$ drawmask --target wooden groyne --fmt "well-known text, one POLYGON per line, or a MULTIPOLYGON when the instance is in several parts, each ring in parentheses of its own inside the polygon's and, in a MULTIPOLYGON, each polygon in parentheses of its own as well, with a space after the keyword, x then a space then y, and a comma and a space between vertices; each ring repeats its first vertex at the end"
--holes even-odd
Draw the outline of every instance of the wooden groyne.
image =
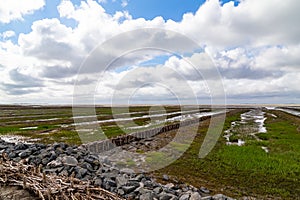
POLYGON ((96 153, 99 153, 111 150, 116 147, 118 146, 122 146, 137 141, 147 138, 150 138, 162 133, 167 132, 173 130, 179 129, 180 127, 187 126, 198 123, 207 119, 211 119, 211 116, 203 116, 201 117, 196 119, 183 121, 179 123, 176 123, 167 125, 160 127, 150 129, 131 133, 130 134, 117 136, 117 137, 99 141, 92 142, 92 143, 85 144, 83 145, 89 149, 89 151, 96 153))

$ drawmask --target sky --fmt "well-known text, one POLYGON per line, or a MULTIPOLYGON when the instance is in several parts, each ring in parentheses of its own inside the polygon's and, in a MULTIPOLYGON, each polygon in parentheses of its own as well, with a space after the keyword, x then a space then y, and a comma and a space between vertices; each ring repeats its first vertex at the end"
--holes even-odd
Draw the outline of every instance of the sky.
POLYGON ((74 0, 0 0, 0 104, 26 103, 33 104, 69 104, 75 103, 122 104, 196 104, 220 103, 235 104, 300 104, 300 11, 300 0, 238 0, 234 1, 204 0, 74 0))

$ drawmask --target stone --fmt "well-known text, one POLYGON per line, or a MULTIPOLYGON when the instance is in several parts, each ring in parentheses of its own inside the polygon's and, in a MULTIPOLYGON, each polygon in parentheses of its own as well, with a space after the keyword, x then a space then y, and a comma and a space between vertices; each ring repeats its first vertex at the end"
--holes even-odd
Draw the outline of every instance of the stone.
POLYGON ((129 180, 126 185, 128 186, 132 186, 136 187, 136 188, 141 186, 140 182, 131 180, 129 180))
POLYGON ((49 158, 45 157, 47 158, 43 158, 42 161, 42 163, 45 167, 49 162, 49 158))
POLYGON ((69 176, 69 172, 68 171, 64 169, 64 170, 59 173, 60 176, 66 176, 64 177, 69 176))
POLYGON ((97 186, 102 186, 102 179, 100 178, 96 178, 94 181, 94 185, 97 186))
POLYGON ((201 188, 199 189, 202 193, 209 194, 210 192, 207 188, 203 187, 199 187, 201 188))
POLYGON ((78 173, 82 178, 87 174, 88 170, 87 169, 81 168, 81 170, 80 168, 78 173))
POLYGON ((160 195, 159 193, 159 200, 169 200, 174 197, 174 195, 168 194, 164 192, 163 191, 160 195))
POLYGON ((47 169, 43 170, 43 172, 51 174, 54 174, 52 173, 56 174, 60 173, 63 169, 63 167, 58 167, 60 168, 55 168, 47 169))
POLYGON ((100 163, 97 157, 98 156, 90 155, 85 158, 84 159, 85 161, 92 165, 100 165, 100 163))
POLYGON ((139 199, 142 200, 153 200, 153 196, 155 196, 151 193, 150 192, 140 195, 139 199))
POLYGON ((199 193, 197 192, 193 192, 190 197, 190 200, 201 200, 201 197, 199 193))
POLYGON ((56 159, 57 157, 56 153, 54 152, 56 151, 52 151, 50 152, 49 161, 52 161, 56 159))
POLYGON ((163 180, 165 181, 169 181, 169 176, 165 174, 163 176, 163 180))
POLYGON ((71 156, 66 156, 62 158, 62 161, 64 165, 71 166, 77 166, 78 164, 78 163, 77 159, 71 156))
POLYGON ((91 172, 95 171, 94 170, 91 164, 90 164, 86 162, 85 162, 81 164, 81 167, 86 169, 91 172))
POLYGON ((127 194, 128 194, 134 191, 136 188, 135 186, 123 186, 122 188, 126 195, 127 194))
POLYGON ((105 183, 106 182, 107 183, 112 187, 116 187, 117 186, 115 182, 116 181, 114 181, 110 179, 106 179, 105 183))
POLYGON ((14 152, 10 152, 8 155, 9 159, 10 157, 11 159, 16 157, 18 155, 14 152))
POLYGON ((29 150, 25 150, 27 151, 24 151, 20 153, 19 152, 19 156, 22 160, 23 159, 31 155, 31 151, 29 150))
POLYGON ((212 200, 214 199, 210 196, 205 196, 207 197, 202 197, 201 200, 212 200))
POLYGON ((124 195, 125 194, 124 190, 120 189, 118 189, 117 192, 119 195, 124 195))
POLYGON ((235 200, 222 194, 217 194, 213 196, 212 199, 215 200, 235 200))
POLYGON ((38 166, 42 163, 42 158, 39 156, 31 156, 28 158, 28 162, 31 164, 35 164, 33 165, 38 166))
POLYGON ((115 178, 117 179, 116 180, 117 188, 119 188, 127 184, 128 183, 128 179, 124 176, 119 176, 115 178))
POLYGON ((141 182, 145 177, 145 175, 144 174, 140 174, 138 175, 133 179, 131 180, 135 180, 141 182))
POLYGON ((67 147, 66 150, 67 155, 72 155, 73 153, 74 152, 75 152, 72 147, 67 147))
POLYGON ((50 162, 46 165, 52 168, 60 167, 64 165, 63 164, 60 160, 54 160, 50 162))
POLYGON ((162 192, 162 188, 161 187, 157 187, 153 189, 153 192, 157 194, 161 193, 162 192))
POLYGON ((134 170, 127 168, 122 168, 120 171, 121 173, 131 175, 135 173, 134 170))
POLYGON ((28 148, 28 145, 23 143, 20 143, 16 145, 14 149, 17 150, 24 150, 28 148))
POLYGON ((173 183, 169 183, 165 185, 166 188, 171 189, 175 186, 174 185, 173 183))
POLYGON ((153 187, 153 182, 148 180, 144 182, 144 186, 148 188, 153 188, 154 186, 153 187))
POLYGON ((179 200, 189 200, 190 194, 184 194, 180 196, 179 200))

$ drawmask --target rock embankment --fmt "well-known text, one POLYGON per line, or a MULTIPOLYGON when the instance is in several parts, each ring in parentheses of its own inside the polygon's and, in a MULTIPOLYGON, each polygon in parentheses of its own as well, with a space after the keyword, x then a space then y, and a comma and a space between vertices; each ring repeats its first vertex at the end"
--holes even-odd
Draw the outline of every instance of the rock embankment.
POLYGON ((21 162, 28 165, 39 166, 45 174, 50 174, 67 177, 68 176, 75 176, 75 178, 85 181, 89 181, 91 185, 101 187, 122 197, 128 199, 140 199, 149 200, 153 199, 164 200, 174 199, 185 200, 206 200, 210 199, 215 200, 228 200, 232 199, 221 194, 213 195, 215 196, 210 195, 210 191, 205 188, 196 188, 192 186, 184 184, 177 184, 169 183, 164 185, 157 182, 146 174, 137 174, 131 169, 127 168, 119 169, 114 167, 109 160, 105 161, 101 161, 97 155, 91 153, 85 148, 81 146, 70 146, 64 143, 59 143, 51 145, 37 144, 26 144, 20 143, 18 144, 8 143, 0 139, 0 156, 6 155, 11 160, 15 162, 21 162))

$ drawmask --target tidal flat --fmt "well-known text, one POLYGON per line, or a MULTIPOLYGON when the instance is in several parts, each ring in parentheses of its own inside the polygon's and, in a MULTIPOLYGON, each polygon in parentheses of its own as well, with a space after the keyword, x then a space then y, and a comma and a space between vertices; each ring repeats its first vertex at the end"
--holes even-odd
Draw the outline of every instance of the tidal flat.
MULTIPOLYGON (((160 182, 165 182, 163 177, 167 174, 169 178, 168 182, 179 183, 187 183, 197 187, 207 187, 214 193, 221 193, 239 199, 245 197, 253 197, 259 199, 300 199, 300 128, 299 107, 273 106, 227 106, 226 118, 221 136, 212 151, 204 158, 199 158, 199 150, 208 130, 210 119, 205 120, 199 124, 197 134, 193 142, 182 156, 170 165, 158 170, 148 173, 160 182)), ((6 141, 16 143, 39 143, 50 144, 62 142, 71 145, 81 145, 82 141, 76 129, 76 123, 74 118, 80 118, 89 119, 88 115, 78 116, 73 116, 72 107, 66 106, 15 106, 1 105, 0 110, 0 137, 6 141)), ((115 108, 100 106, 95 108, 96 115, 92 116, 95 122, 108 138, 131 133, 131 132, 153 128, 166 124, 175 123, 213 112, 209 106, 191 106, 183 111, 179 106, 152 107, 148 106, 133 106, 128 108, 120 107, 115 108)), ((124 148, 141 154, 158 149, 172 141, 176 134, 176 129, 140 142, 126 145, 124 148)), ((126 160, 124 164, 132 165, 132 161, 126 160)), ((83 130, 89 135, 91 130, 87 129, 83 130)), ((153 160, 160 159, 153 154, 153 160)), ((189 126, 185 132, 189 134, 189 126)), ((224 110, 223 107, 216 110, 224 110)))

